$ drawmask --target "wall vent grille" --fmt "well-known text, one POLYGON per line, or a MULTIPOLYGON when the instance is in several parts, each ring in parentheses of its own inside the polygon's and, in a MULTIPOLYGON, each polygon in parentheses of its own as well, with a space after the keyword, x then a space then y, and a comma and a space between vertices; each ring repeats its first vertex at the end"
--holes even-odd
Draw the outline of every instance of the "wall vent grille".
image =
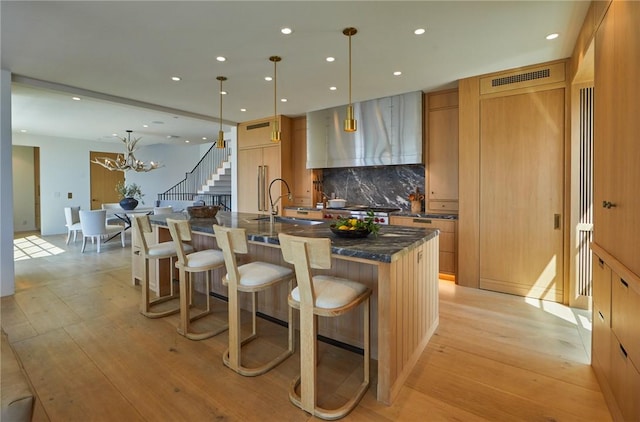
POLYGON ((506 85, 510 84, 523 82, 537 79, 546 78, 550 77, 550 69, 545 69, 535 71, 519 74, 498 78, 492 80, 491 84, 493 87, 506 85))
POLYGON ((268 120, 267 122, 255 123, 257 124, 248 125, 246 126, 246 130, 253 130, 261 128, 267 127, 271 124, 270 123, 268 120))

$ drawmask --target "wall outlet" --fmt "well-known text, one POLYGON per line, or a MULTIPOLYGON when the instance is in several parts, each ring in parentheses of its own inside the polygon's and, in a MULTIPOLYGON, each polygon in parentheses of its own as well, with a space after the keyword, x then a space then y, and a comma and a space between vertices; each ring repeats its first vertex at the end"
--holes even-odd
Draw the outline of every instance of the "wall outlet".
POLYGON ((67 197, 68 199, 72 199, 72 192, 68 192, 67 197))

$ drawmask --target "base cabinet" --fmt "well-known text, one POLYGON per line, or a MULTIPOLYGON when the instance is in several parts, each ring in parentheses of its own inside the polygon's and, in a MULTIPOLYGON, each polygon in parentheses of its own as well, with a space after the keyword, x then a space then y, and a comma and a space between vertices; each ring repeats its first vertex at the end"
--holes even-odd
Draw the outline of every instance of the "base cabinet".
POLYGON ((614 420, 631 421, 640 421, 640 370, 640 341, 638 337, 640 328, 640 284, 635 280, 627 280, 615 272, 605 260, 593 254, 593 294, 592 365, 606 396, 611 396, 607 399, 614 420))
POLYGON ((306 219, 321 220, 323 219, 323 211, 319 209, 318 210, 296 209, 286 208, 282 214, 286 217, 302 218, 306 219))
POLYGON ((456 226, 456 220, 430 218, 399 216, 390 216, 390 225, 397 225, 413 227, 432 228, 440 229, 439 244, 439 272, 456 276, 456 260, 457 249, 456 226))

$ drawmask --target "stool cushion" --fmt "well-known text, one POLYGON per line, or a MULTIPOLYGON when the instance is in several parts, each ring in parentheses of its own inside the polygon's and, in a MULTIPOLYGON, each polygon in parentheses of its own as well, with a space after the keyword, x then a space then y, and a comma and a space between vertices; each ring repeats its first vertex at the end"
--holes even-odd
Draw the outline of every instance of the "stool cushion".
POLYGON ((224 265, 224 259, 222 251, 213 249, 209 249, 205 250, 199 251, 186 255, 186 267, 200 267, 209 266, 224 265))
MULTIPOLYGON (((148 253, 149 257, 163 256, 172 255, 176 255, 175 245, 174 245, 173 241, 168 241, 152 245, 148 247, 148 253)), ((183 244, 184 249, 185 253, 192 253, 194 249, 191 245, 187 244, 183 244)))
MULTIPOLYGON (((321 275, 313 276, 313 286, 316 298, 315 308, 329 309, 338 308, 347 305, 360 295, 366 291, 367 287, 360 283, 345 279, 331 276, 321 275)), ((296 301, 300 301, 298 286, 291 291, 291 297, 296 301)))
MULTIPOLYGON (((256 261, 239 266, 238 271, 240 275, 240 279, 239 284, 245 286, 258 286, 272 282, 272 281, 286 277, 293 277, 293 269, 265 262, 256 261)), ((224 275, 223 282, 226 286, 228 283, 228 275, 224 275)))

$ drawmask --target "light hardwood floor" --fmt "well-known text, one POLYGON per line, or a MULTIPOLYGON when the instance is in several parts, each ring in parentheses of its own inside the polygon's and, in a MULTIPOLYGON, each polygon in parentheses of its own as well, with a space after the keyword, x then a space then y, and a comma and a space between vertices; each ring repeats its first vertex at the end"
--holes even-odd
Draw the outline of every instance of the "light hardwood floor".
MULTIPOLYGON (((151 320, 139 314, 140 287, 130 285, 130 237, 124 250, 115 240, 106 244, 100 255, 89 245, 85 254, 80 254, 80 242, 64 245, 64 236, 43 237, 39 255, 53 254, 16 261, 16 295, 1 300, 1 324, 25 367, 37 396, 35 421, 205 421, 216 420, 243 421, 305 421, 314 419, 288 402, 287 388, 300 367, 298 353, 270 372, 257 378, 244 378, 223 366, 221 356, 227 345, 227 333, 202 341, 189 341, 176 333, 177 316, 151 320)), ((605 421, 611 418, 589 363, 588 314, 551 303, 456 286, 450 282, 440 281, 440 325, 394 404, 389 407, 376 402, 373 386, 356 409, 343 420, 356 421, 605 421)), ((338 403, 357 385, 360 375, 361 356, 322 343, 320 349, 320 394, 325 396, 324 405, 338 403)), ((286 329, 262 320, 259 327, 264 335, 248 349, 249 360, 260 354, 276 353, 286 340, 286 329)), ((217 313, 200 321, 202 325, 213 324, 226 318, 225 302, 214 301, 217 313)))

